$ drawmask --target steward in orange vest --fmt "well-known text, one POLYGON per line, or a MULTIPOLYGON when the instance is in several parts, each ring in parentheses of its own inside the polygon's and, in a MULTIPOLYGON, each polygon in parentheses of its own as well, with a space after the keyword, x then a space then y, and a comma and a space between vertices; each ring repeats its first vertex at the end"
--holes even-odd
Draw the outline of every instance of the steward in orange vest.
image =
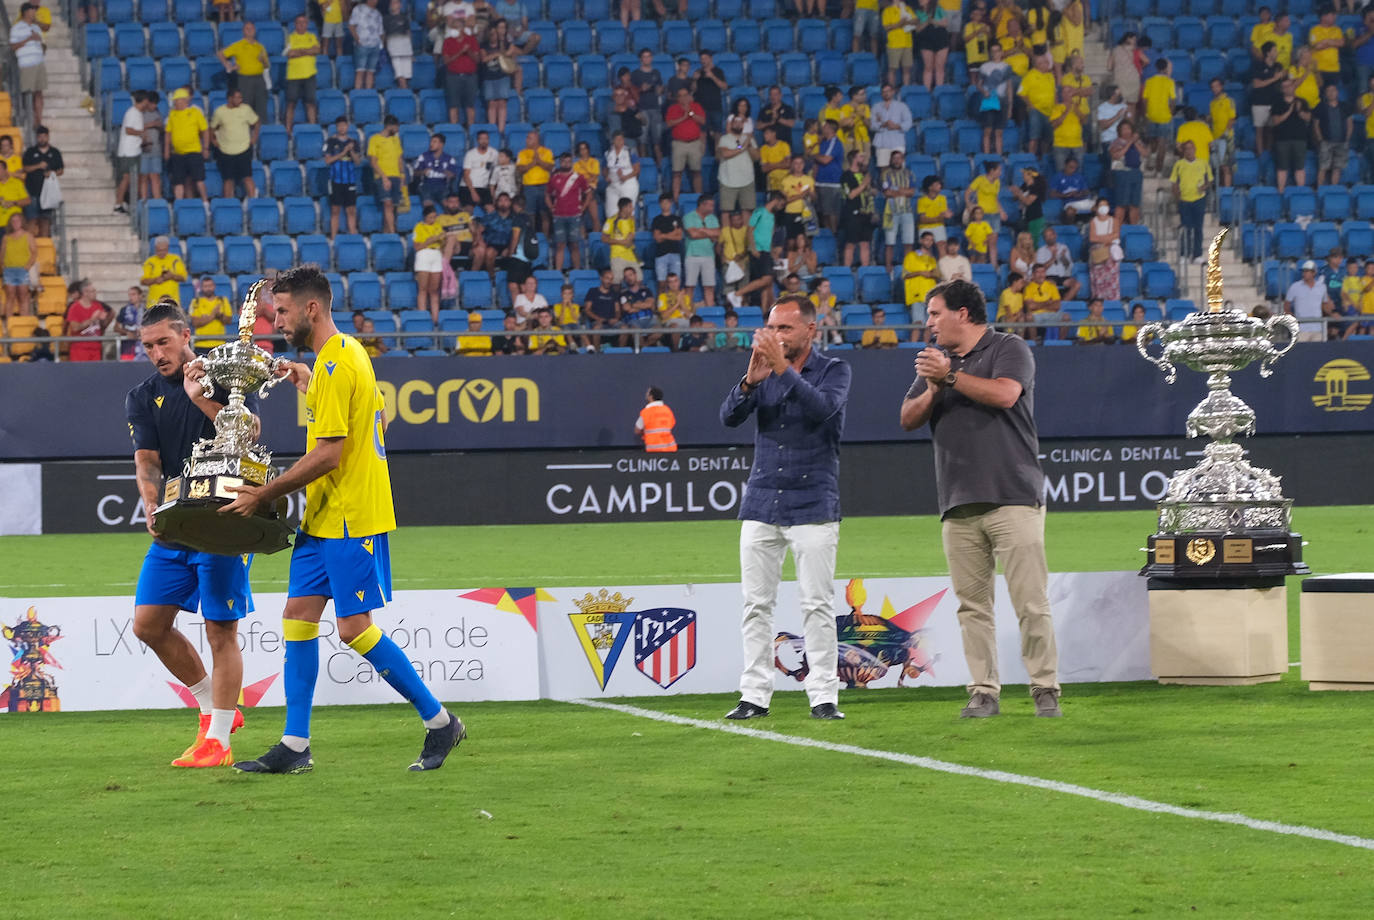
POLYGON ((646 393, 646 404, 640 412, 636 425, 636 434, 643 442, 647 452, 674 452, 678 449, 673 434, 675 417, 671 409, 663 401, 663 393, 658 387, 650 387, 646 393))

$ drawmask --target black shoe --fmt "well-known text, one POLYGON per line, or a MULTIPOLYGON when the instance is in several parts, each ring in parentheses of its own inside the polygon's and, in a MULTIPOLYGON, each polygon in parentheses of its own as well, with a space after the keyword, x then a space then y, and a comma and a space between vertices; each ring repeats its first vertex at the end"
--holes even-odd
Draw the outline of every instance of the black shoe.
POLYGON ((313 762, 308 745, 304 752, 297 752, 279 742, 263 755, 255 760, 235 762, 232 768, 239 773, 298 774, 312 772, 313 762))
POLYGON ((845 715, 837 709, 836 703, 823 703, 815 706, 811 707, 811 716, 814 719, 831 720, 843 720, 845 715))
POLYGON ((113 209, 115 213, 124 214, 128 214, 127 208, 123 204, 118 204, 113 209))
POLYGON ((416 761, 407 768, 413 772, 437 770, 442 766, 448 756, 466 736, 465 724, 455 715, 451 714, 449 724, 439 728, 427 730, 422 751, 416 761))
POLYGON ((747 701, 741 700, 736 707, 726 714, 725 718, 732 720, 746 720, 766 716, 770 713, 768 707, 762 707, 747 701))

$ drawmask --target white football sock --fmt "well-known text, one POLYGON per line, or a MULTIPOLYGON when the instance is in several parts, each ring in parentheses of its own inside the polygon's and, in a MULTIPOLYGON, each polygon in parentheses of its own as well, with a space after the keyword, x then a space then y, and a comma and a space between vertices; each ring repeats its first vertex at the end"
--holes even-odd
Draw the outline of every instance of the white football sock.
POLYGON ((281 743, 293 751, 300 753, 308 749, 309 745, 309 739, 296 736, 283 735, 281 743))
POLYGON ((205 678, 188 688, 198 703, 201 715, 212 714, 212 701, 211 678, 208 674, 205 678))
POLYGON ((231 709, 212 709, 210 723, 207 733, 207 739, 213 739, 219 741, 226 749, 230 746, 229 742, 235 711, 231 709))
POLYGON ((450 714, 445 708, 443 708, 432 718, 423 720, 423 724, 426 729, 437 729, 442 728, 448 725, 452 718, 450 714))

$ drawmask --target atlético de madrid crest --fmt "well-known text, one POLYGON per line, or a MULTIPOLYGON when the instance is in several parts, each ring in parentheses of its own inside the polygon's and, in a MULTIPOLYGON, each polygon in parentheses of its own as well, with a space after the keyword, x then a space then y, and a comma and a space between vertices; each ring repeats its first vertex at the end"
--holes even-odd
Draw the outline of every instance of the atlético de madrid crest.
POLYGON ((621 654, 632 638, 635 667, 643 675, 666 690, 692 669, 696 661, 696 611, 679 608, 658 608, 642 611, 627 610, 634 598, 603 590, 574 601, 581 611, 568 615, 598 686, 604 690, 610 680, 621 654))

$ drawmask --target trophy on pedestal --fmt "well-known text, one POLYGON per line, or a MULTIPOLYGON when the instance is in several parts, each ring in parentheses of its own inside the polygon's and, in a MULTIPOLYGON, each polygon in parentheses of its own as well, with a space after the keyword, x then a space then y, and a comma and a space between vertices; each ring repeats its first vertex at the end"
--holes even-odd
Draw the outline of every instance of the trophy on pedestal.
POLYGON ((1177 363, 1209 375, 1207 396, 1190 412, 1186 424, 1187 437, 1211 437, 1198 466, 1175 473, 1159 506, 1158 532, 1148 539, 1148 561, 1141 574, 1172 579, 1227 579, 1305 574, 1301 536, 1290 531, 1291 500, 1282 496, 1280 479, 1270 471, 1250 465, 1235 438, 1255 433, 1255 411, 1230 391, 1230 374, 1260 360, 1260 376, 1269 377, 1274 363, 1291 349, 1299 334, 1297 320, 1284 314, 1262 321, 1241 311, 1224 309, 1219 249, 1227 232, 1224 228, 1209 246, 1206 287, 1207 308, 1167 327, 1155 322, 1141 327, 1136 337, 1139 353, 1164 371, 1169 384, 1175 381, 1177 363), (1277 347, 1272 336, 1277 328, 1287 332, 1287 342, 1277 347), (1159 357, 1148 354, 1148 345, 1158 338, 1163 348, 1159 357))
POLYGON ((250 517, 219 512, 222 507, 232 502, 237 495, 229 488, 246 485, 262 486, 276 476, 269 451, 254 442, 255 417, 245 406, 246 395, 265 392, 285 378, 276 374, 287 363, 251 342, 260 292, 269 282, 265 279, 252 284, 242 304, 237 339, 219 346, 189 364, 203 366, 207 372, 200 381, 207 399, 214 393, 216 383, 229 391, 228 404, 215 416, 215 437, 196 442, 180 476, 170 479, 164 487, 163 503, 154 511, 154 521, 162 538, 199 551, 225 555, 248 553, 274 553, 287 547, 292 529, 286 518, 286 499, 280 499, 250 517))

